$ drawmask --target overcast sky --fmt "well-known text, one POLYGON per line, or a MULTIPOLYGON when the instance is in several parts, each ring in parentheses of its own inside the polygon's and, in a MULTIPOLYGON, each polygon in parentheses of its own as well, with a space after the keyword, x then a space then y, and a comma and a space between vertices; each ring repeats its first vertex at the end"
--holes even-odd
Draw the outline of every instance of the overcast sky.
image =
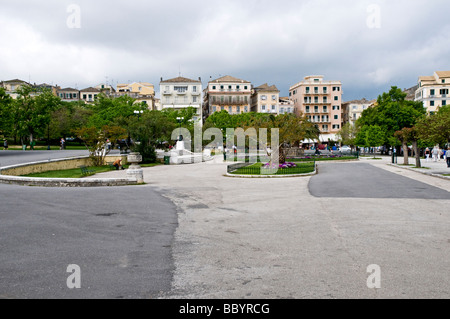
POLYGON ((80 89, 106 82, 112 84, 142 81, 153 83, 158 92, 160 78, 168 79, 180 75, 195 79, 201 77, 204 85, 210 80, 227 74, 250 81, 256 86, 266 83, 277 85, 283 95, 287 95, 290 87, 309 75, 324 75, 326 80, 341 80, 344 88, 344 100, 374 98, 394 85, 406 88, 416 85, 418 76, 431 75, 437 70, 450 70, 450 1, 446 0, 375 0, 371 1, 291 0, 225 0, 155 1, 151 0, 103 1, 67 0, 16 0, 12 1, 0 0, 0 80, 20 79, 34 83, 47 83, 80 89))

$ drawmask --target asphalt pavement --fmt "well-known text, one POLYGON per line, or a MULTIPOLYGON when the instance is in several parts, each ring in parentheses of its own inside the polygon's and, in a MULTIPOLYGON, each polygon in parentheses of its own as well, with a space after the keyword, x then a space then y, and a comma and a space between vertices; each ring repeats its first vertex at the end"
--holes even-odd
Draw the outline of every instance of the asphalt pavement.
MULTIPOLYGON (((47 188, 0 185, 0 298, 42 298, 156 298, 171 289, 174 267, 172 256, 172 247, 175 231, 178 225, 176 207, 168 200, 152 188, 147 186, 94 188, 47 188), (67 273, 67 267, 74 264, 81 268, 81 289, 68 289, 66 282, 71 273, 67 273)), ((81 152, 63 151, 54 153, 50 152, 25 152, 15 157, 6 156, 8 165, 31 160, 35 161, 50 156, 57 158, 59 154, 74 155, 81 152)))
POLYGON ((320 163, 318 165, 320 174, 313 177, 309 184, 309 188, 312 195, 317 197, 334 198, 376 198, 380 199, 395 198, 428 199, 450 199, 450 193, 442 189, 392 173, 367 163, 320 163))

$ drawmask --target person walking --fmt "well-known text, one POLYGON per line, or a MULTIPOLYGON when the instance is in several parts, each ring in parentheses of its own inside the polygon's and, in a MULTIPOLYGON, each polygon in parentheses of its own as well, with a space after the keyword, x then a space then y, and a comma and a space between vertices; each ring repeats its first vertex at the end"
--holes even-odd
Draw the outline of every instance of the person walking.
POLYGON ((425 151, 426 161, 427 163, 429 161, 430 155, 430 149, 427 147, 425 151))
POLYGON ((8 142, 5 138, 4 140, 4 144, 3 142, 4 146, 4 150, 8 150, 8 142))
POLYGON ((438 162, 439 160, 440 155, 440 151, 438 147, 436 145, 433 149, 432 153, 434 161, 434 162, 438 162))
POLYGON ((446 160, 448 168, 450 168, 450 146, 449 146, 446 153, 446 160))

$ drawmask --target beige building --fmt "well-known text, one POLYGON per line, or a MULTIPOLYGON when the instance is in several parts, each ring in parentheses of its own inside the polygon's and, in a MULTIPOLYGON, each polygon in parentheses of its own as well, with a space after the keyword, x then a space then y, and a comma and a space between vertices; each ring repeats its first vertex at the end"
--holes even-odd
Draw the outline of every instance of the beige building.
POLYGON ((94 103, 97 98, 97 96, 101 93, 100 90, 97 89, 92 87, 90 87, 80 91, 80 100, 84 101, 84 102, 89 104, 94 103))
POLYGON ((342 112, 343 124, 349 123, 353 125, 355 125, 356 121, 362 116, 363 111, 371 107, 373 107, 377 100, 373 100, 369 101, 364 98, 363 99, 346 102, 342 103, 342 112))
POLYGON ((135 82, 130 84, 118 84, 117 88, 115 93, 111 94, 111 97, 115 97, 115 98, 126 95, 132 98, 136 99, 136 103, 143 103, 147 104, 150 110, 155 110, 155 92, 154 85, 146 82, 135 82))
POLYGON ((450 71, 436 71, 433 76, 423 76, 419 77, 418 84, 419 86, 415 94, 415 101, 419 101, 422 102, 428 113, 432 114, 438 111, 441 106, 449 105, 450 101, 450 97, 449 93, 450 85, 450 71))
POLYGON ((18 95, 16 91, 24 86, 33 86, 29 83, 18 79, 13 79, 15 80, 4 81, 0 82, 0 87, 4 88, 7 94, 9 94, 13 99, 17 99, 18 95))
POLYGON ((251 108, 251 112, 260 113, 266 113, 278 115, 279 113, 279 96, 280 92, 275 85, 270 86, 266 83, 253 89, 251 108))
POLYGON ((80 94, 79 90, 71 88, 66 88, 62 89, 58 89, 57 92, 57 96, 59 96, 62 101, 69 102, 75 102, 80 100, 80 94))
POLYGON ((225 76, 209 82, 207 87, 204 91, 204 99, 203 110, 204 118, 216 112, 219 112, 225 110, 231 114, 236 114, 247 113, 251 111, 252 91, 252 86, 250 82, 230 76, 225 76))
POLYGON ((324 81, 324 76, 307 76, 304 80, 294 85, 290 89, 290 100, 294 102, 295 108, 298 115, 305 114, 311 122, 316 124, 319 128, 321 132, 321 140, 326 143, 328 140, 337 141, 337 134, 340 130, 343 124, 342 107, 342 83, 339 81, 324 81))
POLYGON ((194 121, 198 121, 202 123, 202 83, 200 77, 198 80, 194 80, 182 77, 179 77, 171 79, 165 80, 161 79, 160 85, 161 99, 161 108, 163 109, 183 110, 192 107, 196 109, 196 116, 194 117, 194 121))

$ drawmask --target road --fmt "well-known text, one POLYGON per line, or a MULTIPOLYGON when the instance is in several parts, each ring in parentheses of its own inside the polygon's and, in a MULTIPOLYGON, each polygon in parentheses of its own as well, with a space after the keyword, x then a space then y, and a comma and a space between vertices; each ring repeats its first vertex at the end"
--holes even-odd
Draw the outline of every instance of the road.
MULTIPOLYGON (((157 298, 161 293, 170 290, 174 268, 171 249, 177 224, 176 207, 152 188, 143 186, 133 187, 89 188, 46 188, 0 185, 0 298, 157 298), (75 264, 81 267, 81 289, 69 290, 65 282, 71 274, 66 272, 70 264, 75 264)), ((16 162, 22 162, 29 159, 37 160, 43 156, 40 152, 28 152, 24 157, 16 158, 16 162)), ((14 159, 8 158, 8 163, 13 163, 14 159)), ((66 152, 64 156, 78 152, 66 152)))

